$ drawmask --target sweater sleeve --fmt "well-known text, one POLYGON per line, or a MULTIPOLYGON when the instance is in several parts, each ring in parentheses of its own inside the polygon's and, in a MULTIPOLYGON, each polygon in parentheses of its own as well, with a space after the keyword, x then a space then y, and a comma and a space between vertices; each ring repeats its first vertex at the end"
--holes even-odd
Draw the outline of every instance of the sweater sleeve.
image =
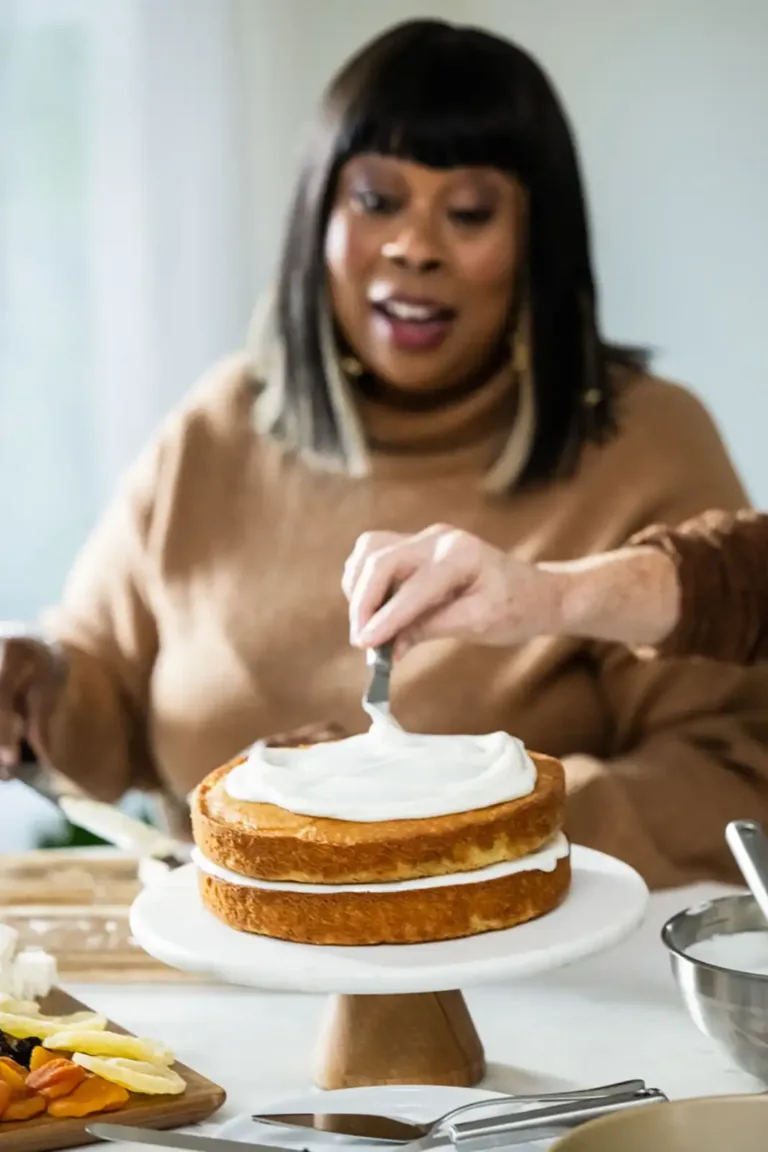
POLYGON ((674 529, 655 526, 635 534, 629 544, 656 547, 665 553, 677 567, 681 593, 681 613, 677 626, 658 648, 660 655, 698 655, 718 660, 744 664, 768 657, 768 515, 743 510, 736 513, 710 511, 674 529))
POLYGON ((60 643, 67 659, 67 681, 43 740, 53 767, 93 795, 113 802, 132 786, 151 790, 160 784, 149 746, 146 720, 150 679, 158 647, 158 634, 149 591, 148 541, 151 528, 155 495, 160 482, 162 447, 160 440, 129 470, 112 502, 80 552, 69 577, 61 603, 43 617, 44 629, 60 643))
POLYGON ((568 831, 574 840, 620 857, 636 868, 652 888, 674 887, 707 879, 735 882, 738 877, 723 836, 726 824, 732 819, 753 818, 768 825, 768 664, 746 672, 729 665, 687 660, 640 660, 611 646, 604 652, 599 673, 600 687, 613 724, 611 746, 605 759, 577 756, 565 762, 569 798, 568 831))
MULTIPOLYGON (((653 888, 671 887, 705 879, 736 880, 736 872, 723 836, 728 820, 747 817, 768 823, 768 662, 746 667, 699 658, 640 659, 623 646, 596 644, 589 649, 605 718, 603 745, 565 760, 569 800, 568 823, 573 840, 610 852, 632 864, 653 888)), ((611 491, 623 517, 619 544, 653 524, 682 525, 714 507, 734 515, 748 503, 716 429, 705 409, 689 394, 659 387, 655 395, 650 387, 642 408, 639 393, 623 444, 604 451, 594 478, 605 491, 611 491)), ((727 615, 722 600, 702 585, 696 601, 695 616, 727 615)), ((677 539, 687 540, 688 528, 677 539)))

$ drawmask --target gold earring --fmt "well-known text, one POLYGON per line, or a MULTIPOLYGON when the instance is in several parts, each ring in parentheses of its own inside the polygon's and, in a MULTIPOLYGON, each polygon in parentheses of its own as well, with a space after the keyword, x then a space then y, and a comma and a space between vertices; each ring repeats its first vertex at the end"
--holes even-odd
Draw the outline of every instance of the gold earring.
POLYGON ((343 373, 350 378, 356 379, 362 376, 364 372, 364 368, 360 360, 353 356, 346 356, 341 359, 340 364, 343 373))
POLYGON ((596 388, 590 388, 583 394, 582 401, 583 405, 589 409, 593 409, 601 403, 602 399, 602 394, 600 390, 596 388))
POLYGON ((524 305, 520 310, 517 325, 510 338, 511 363, 514 373, 519 377, 529 374, 531 369, 530 324, 528 308, 524 305))

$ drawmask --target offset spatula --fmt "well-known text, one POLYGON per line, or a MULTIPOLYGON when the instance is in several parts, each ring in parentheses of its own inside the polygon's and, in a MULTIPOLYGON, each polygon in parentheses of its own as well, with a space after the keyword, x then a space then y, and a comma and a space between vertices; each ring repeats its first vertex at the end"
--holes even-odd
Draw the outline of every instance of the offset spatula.
POLYGON ((768 837, 760 824, 750 820, 739 820, 728 823, 726 830, 726 839, 736 862, 749 889, 765 919, 768 923, 768 837))
POLYGON ((366 662, 372 670, 372 677, 366 694, 363 701, 366 710, 378 712, 386 716, 390 715, 390 684, 393 662, 393 644, 387 644, 377 648, 369 649, 366 654, 366 662))
POLYGON ((31 751, 22 747, 23 761, 14 768, 14 777, 55 806, 69 822, 140 858, 150 857, 159 860, 172 869, 190 862, 190 848, 162 832, 129 816, 113 806, 84 796, 60 790, 50 772, 33 759, 31 751))

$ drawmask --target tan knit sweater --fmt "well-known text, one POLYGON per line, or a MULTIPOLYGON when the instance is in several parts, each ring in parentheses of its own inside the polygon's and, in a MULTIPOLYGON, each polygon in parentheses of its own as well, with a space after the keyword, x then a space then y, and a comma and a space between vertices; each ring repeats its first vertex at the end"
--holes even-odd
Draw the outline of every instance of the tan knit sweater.
MULTIPOLYGON (((712 423, 698 402, 678 387, 645 378, 628 383, 619 406, 621 434, 603 448, 587 448, 577 478, 509 497, 484 494, 479 482, 501 445, 499 427, 508 426, 509 392, 494 385, 438 417, 388 412, 367 401, 361 416, 374 450, 371 475, 358 479, 318 472, 253 432, 254 387, 244 358, 234 358, 214 368, 133 469, 76 564, 52 626, 68 647, 72 673, 49 735, 54 765, 96 793, 112 799, 132 784, 186 792, 209 770, 257 738, 317 721, 337 720, 352 732, 367 726, 359 701, 366 681, 365 659, 348 645, 347 609, 340 588, 341 567, 358 534, 371 528, 414 532, 435 521, 447 521, 527 558, 562 559, 612 548, 651 522, 676 523, 710 507, 739 508, 747 501, 712 423)), ((567 759, 571 834, 576 840, 611 852, 635 864, 656 887, 732 873, 722 839, 725 822, 736 817, 768 818, 768 667, 745 670, 699 662, 638 661, 622 649, 553 638, 508 651, 438 642, 417 648, 398 666, 393 686, 393 711, 407 728, 435 732, 512 731, 534 749, 567 759)))
POLYGON ((657 547, 672 559, 677 569, 681 593, 681 611, 677 626, 658 649, 663 655, 695 655, 742 664, 768 660, 768 515, 749 510, 734 512, 711 510, 675 528, 652 526, 638 533, 629 543, 657 547))

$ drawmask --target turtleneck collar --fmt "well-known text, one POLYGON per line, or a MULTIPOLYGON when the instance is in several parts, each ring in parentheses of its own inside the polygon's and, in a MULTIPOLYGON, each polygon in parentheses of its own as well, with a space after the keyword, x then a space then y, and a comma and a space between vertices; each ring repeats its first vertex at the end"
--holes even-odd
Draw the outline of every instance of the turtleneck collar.
POLYGON ((518 403, 517 389, 508 366, 470 393, 426 411, 415 411, 389 403, 384 399, 370 396, 351 385, 352 396, 364 433, 374 475, 387 474, 423 475, 462 472, 484 476, 503 450, 514 422, 518 403))

